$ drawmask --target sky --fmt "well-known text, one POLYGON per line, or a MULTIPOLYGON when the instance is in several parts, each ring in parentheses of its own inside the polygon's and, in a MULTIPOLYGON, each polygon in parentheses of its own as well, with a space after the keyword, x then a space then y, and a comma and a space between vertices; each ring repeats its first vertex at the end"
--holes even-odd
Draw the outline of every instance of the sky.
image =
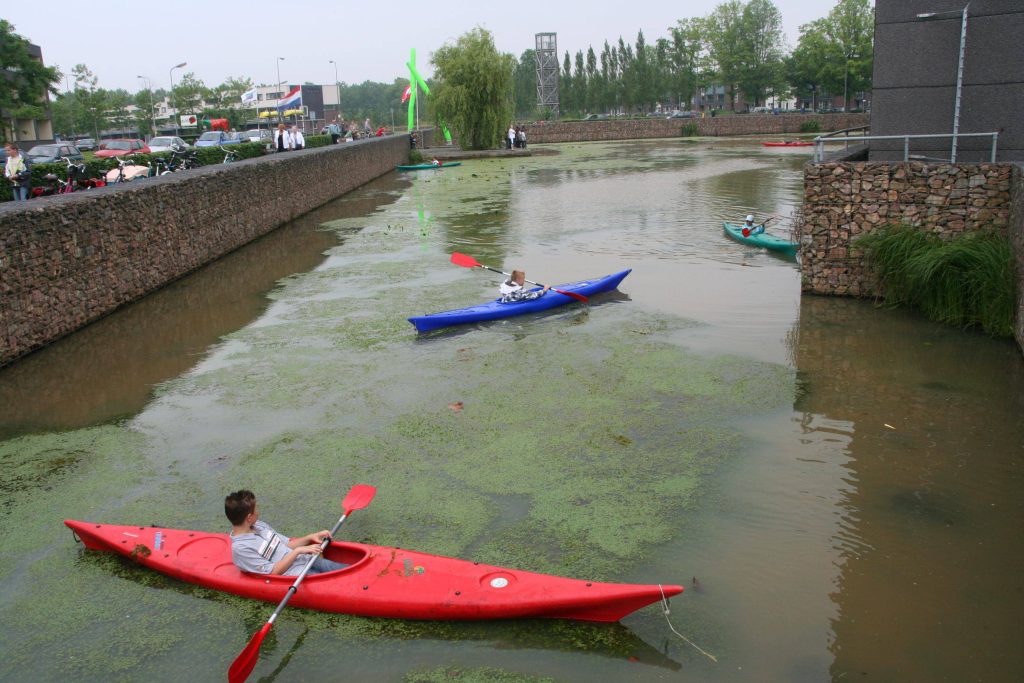
MULTIPOLYGON (((378 3, 285 3, 256 0, 244 3, 165 4, 163 10, 139 1, 107 0, 91 3, 49 0, 44 9, 32 2, 7 2, 0 15, 15 26, 15 32, 42 48, 44 62, 69 74, 74 64, 83 63, 98 77, 98 87, 135 92, 146 87, 138 75, 148 78, 154 88, 169 88, 171 68, 184 61, 188 66, 174 70, 175 83, 189 71, 211 88, 231 77, 252 79, 255 84, 274 84, 279 64, 281 80, 295 83, 334 83, 337 62, 337 80, 351 84, 372 81, 390 82, 409 75, 405 66, 411 48, 417 49, 417 69, 424 78, 431 77, 431 52, 477 26, 490 30, 498 50, 516 55, 533 48, 536 32, 556 32, 560 65, 567 50, 572 57, 592 45, 598 55, 606 39, 613 45, 621 35, 627 44, 633 44, 640 29, 649 45, 667 34, 678 19, 708 15, 721 0, 645 0, 636 5, 620 0, 594 0, 567 2, 554 0, 518 0, 498 3, 487 0, 446 0, 440 3, 394 0, 378 3)), ((827 14, 835 0, 774 0, 782 15, 784 32, 791 48, 797 43, 799 26, 827 14)))

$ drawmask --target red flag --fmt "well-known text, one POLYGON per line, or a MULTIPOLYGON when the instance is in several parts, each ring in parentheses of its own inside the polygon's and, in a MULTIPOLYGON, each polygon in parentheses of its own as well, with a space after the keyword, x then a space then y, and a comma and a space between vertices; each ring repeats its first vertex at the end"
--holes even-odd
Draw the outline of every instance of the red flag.
POLYGON ((410 98, 411 94, 411 83, 405 90, 403 94, 401 100, 402 105, 410 98))

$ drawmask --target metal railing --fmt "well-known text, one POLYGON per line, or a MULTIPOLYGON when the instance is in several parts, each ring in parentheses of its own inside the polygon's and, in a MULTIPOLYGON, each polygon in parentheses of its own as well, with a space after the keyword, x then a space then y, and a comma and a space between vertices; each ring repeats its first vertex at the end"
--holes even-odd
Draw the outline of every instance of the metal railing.
MULTIPOLYGON (((992 141, 990 157, 990 161, 995 163, 997 154, 998 132, 991 132, 987 133, 932 134, 900 135, 892 135, 872 136, 868 135, 851 137, 849 136, 833 137, 834 134, 815 137, 815 154, 814 159, 815 163, 823 162, 825 155, 825 142, 846 142, 848 147, 850 141, 865 142, 876 140, 903 140, 903 161, 910 161, 910 140, 917 139, 951 138, 955 141, 961 138, 978 137, 990 137, 992 141)), ((950 163, 955 163, 955 156, 951 156, 950 163)))

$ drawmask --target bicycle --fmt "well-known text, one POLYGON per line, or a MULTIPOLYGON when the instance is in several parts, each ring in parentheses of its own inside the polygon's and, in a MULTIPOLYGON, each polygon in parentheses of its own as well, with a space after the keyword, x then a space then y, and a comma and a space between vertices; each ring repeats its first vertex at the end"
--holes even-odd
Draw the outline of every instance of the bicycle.
POLYGON ((106 183, 114 183, 127 182, 139 178, 146 177, 152 173, 152 167, 148 165, 140 165, 134 163, 134 157, 130 156, 124 156, 122 157, 115 157, 117 168, 109 170, 106 175, 106 183))
POLYGON ((231 163, 237 160, 237 155, 235 151, 226 149, 219 145, 218 144, 218 148, 225 153, 222 163, 231 163))

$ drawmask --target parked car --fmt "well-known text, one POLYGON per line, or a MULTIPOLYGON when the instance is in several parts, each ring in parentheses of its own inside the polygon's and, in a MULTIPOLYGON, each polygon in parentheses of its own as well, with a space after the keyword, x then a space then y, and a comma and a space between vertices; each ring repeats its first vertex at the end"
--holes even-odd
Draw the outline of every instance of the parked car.
POLYGON ((270 130, 264 129, 254 129, 252 130, 241 131, 241 135, 245 137, 245 141, 254 142, 266 145, 273 145, 273 136, 270 130))
POLYGON ((586 120, 605 120, 609 118, 607 114, 590 114, 583 119, 586 120))
POLYGON ((699 112, 686 110, 674 110, 666 117, 667 119, 678 118, 699 118, 699 112))
POLYGON ((60 157, 66 157, 74 161, 83 161, 84 157, 76 146, 66 142, 52 143, 33 146, 25 155, 31 163, 50 163, 60 161, 60 157))
POLYGON ((90 151, 95 150, 96 146, 95 140, 87 137, 78 139, 74 144, 80 151, 90 151))
POLYGON ((182 138, 174 136, 153 137, 148 144, 151 152, 159 152, 170 151, 175 149, 180 150, 186 149, 188 145, 182 138))
POLYGON ((95 157, 102 158, 124 156, 129 154, 144 153, 151 153, 150 147, 141 139, 110 139, 101 141, 99 145, 99 149, 95 152, 95 157))
POLYGON ((240 138, 238 133, 230 133, 222 131, 206 131, 195 141, 195 147, 199 148, 204 147, 213 147, 240 143, 248 140, 248 138, 240 138))

